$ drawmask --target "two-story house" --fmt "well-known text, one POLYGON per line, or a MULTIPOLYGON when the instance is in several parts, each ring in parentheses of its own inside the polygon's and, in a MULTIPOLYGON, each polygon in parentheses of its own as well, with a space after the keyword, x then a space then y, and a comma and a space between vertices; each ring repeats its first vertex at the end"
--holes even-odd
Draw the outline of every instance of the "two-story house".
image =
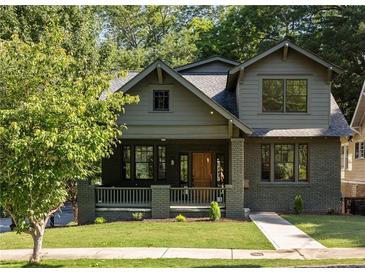
POLYGON ((344 201, 344 207, 343 209, 345 213, 360 214, 365 215, 365 80, 364 82, 352 120, 350 125, 354 134, 350 137, 346 138, 345 137, 341 138, 342 143, 341 150, 341 179, 342 193, 344 201))
POLYGON ((341 199, 340 137, 351 135, 351 131, 331 93, 331 82, 341 69, 306 50, 288 41, 283 41, 272 48, 242 63, 219 57, 213 57, 176 68, 172 68, 159 59, 140 72, 130 72, 127 77, 114 79, 109 92, 124 92, 141 97, 139 104, 125 106, 125 114, 120 115, 120 123, 127 125, 120 145, 116 147, 113 155, 102 162, 102 187, 79 186, 80 215, 87 216, 81 222, 89 222, 94 215, 101 215, 110 218, 130 217, 130 212, 141 211, 154 218, 174 217, 178 213, 204 215, 211 201, 217 201, 227 217, 244 217, 246 207, 253 211, 277 211, 288 212, 292 210, 295 196, 299 194, 303 197, 305 212, 326 212, 330 209, 339 210, 341 199))

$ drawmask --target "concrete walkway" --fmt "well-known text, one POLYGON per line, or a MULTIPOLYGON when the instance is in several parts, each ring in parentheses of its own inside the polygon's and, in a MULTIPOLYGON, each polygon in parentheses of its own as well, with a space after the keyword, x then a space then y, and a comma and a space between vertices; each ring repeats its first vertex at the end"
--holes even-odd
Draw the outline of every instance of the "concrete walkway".
MULTIPOLYGON (((365 258, 365 248, 349 248, 311 249, 268 250, 250 250, 228 249, 210 249, 188 248, 44 248, 42 254, 42 259, 141 259, 152 258, 156 259, 161 258, 180 258, 203 259, 295 259, 299 260, 314 259, 336 259, 359 258, 365 258)), ((14 250, 0 250, 0 260, 27 260, 31 257, 32 249, 16 249, 14 250)))
POLYGON ((325 247, 292 224, 275 213, 273 212, 263 212, 259 213, 254 213, 250 214, 250 218, 273 245, 277 249, 302 249, 300 248, 309 249, 324 249, 325 247))

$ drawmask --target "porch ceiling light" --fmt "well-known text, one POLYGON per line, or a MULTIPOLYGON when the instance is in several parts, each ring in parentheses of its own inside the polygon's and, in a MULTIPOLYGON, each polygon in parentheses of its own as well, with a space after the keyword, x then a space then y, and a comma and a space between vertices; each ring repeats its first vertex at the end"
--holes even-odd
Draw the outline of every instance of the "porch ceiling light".
POLYGON ((213 115, 215 113, 212 111, 210 111, 210 114, 213 115))

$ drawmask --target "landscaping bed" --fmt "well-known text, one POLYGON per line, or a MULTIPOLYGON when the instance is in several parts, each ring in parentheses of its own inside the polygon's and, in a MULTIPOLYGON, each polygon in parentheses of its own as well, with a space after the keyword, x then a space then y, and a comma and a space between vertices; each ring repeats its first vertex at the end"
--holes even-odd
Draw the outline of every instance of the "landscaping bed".
MULTIPOLYGON (((274 249, 271 244, 260 231, 253 222, 224 219, 214 222, 203 219, 188 219, 187 222, 176 222, 172 220, 155 221, 155 220, 117 222, 89 225, 69 227, 47 229, 44 238, 43 247, 47 248, 98 247, 180 247, 203 248, 223 248, 246 249, 274 249)), ((32 240, 30 236, 26 234, 17 235, 14 231, 0 234, 0 249, 7 249, 32 248, 32 240)))
POLYGON ((281 216, 318 241, 327 247, 365 247, 365 216, 330 215, 281 215, 281 216))

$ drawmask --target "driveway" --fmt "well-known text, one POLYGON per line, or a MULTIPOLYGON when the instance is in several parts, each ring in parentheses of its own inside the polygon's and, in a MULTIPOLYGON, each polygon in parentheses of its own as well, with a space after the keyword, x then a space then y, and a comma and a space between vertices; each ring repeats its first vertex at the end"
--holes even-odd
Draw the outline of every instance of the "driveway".
MULTIPOLYGON (((63 226, 67 224, 72 221, 73 217, 72 208, 71 203, 67 202, 57 213, 56 211, 54 222, 55 220, 55 226, 63 226)), ((6 232, 10 231, 11 219, 10 217, 6 218, 0 218, 0 233, 6 232)), ((46 226, 49 226, 49 222, 48 225, 46 226)))
POLYGON ((273 245, 277 249, 319 249, 327 248, 320 243, 309 236, 301 230, 286 220, 281 217, 277 214, 273 212, 262 212, 260 213, 254 213, 250 214, 250 218, 273 245))

